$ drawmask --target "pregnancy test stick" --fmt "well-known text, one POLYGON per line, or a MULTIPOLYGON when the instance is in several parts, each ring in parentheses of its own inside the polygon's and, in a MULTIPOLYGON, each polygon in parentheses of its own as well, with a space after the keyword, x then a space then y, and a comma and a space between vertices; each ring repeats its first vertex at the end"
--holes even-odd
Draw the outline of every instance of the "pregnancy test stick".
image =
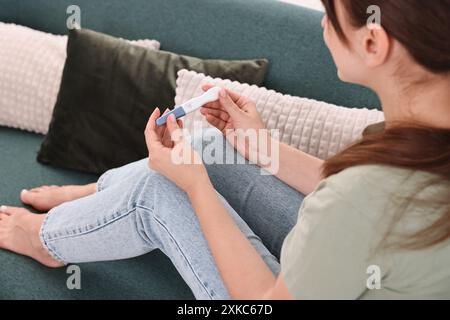
POLYGON ((157 126, 160 126, 166 124, 168 117, 172 114, 174 114, 175 118, 178 119, 186 115, 195 111, 200 108, 204 105, 208 103, 216 101, 219 99, 219 95, 221 88, 219 87, 213 87, 200 96, 192 99, 186 102, 179 106, 175 107, 175 109, 157 119, 156 122, 157 126))

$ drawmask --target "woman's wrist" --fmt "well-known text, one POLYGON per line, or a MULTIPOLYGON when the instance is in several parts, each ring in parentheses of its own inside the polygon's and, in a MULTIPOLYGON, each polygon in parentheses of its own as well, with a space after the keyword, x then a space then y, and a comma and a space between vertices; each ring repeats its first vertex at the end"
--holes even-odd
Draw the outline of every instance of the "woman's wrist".
POLYGON ((272 167, 274 161, 278 161, 278 156, 279 150, 274 148, 279 148, 279 142, 274 139, 270 134, 270 133, 267 129, 259 138, 258 144, 258 148, 256 152, 257 162, 256 164, 262 168, 272 167))
POLYGON ((196 199, 199 195, 205 194, 207 190, 211 189, 215 189, 214 188, 208 176, 204 177, 206 178, 196 180, 196 182, 189 187, 188 190, 185 190, 190 200, 196 199))

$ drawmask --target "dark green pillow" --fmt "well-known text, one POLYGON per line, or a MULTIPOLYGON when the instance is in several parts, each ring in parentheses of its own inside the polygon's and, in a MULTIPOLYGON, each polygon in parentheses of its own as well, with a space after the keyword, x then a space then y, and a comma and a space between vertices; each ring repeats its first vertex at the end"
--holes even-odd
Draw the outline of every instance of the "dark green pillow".
POLYGON ((151 112, 157 107, 163 109, 174 106, 177 72, 182 69, 188 69, 214 77, 218 77, 256 85, 262 84, 269 62, 265 59, 231 61, 219 60, 204 60, 168 52, 150 50, 107 35, 84 29, 70 31, 67 49, 67 57, 60 89, 49 130, 42 144, 38 157, 39 162, 70 169, 99 174, 109 169, 121 166, 148 156, 143 132, 151 112))

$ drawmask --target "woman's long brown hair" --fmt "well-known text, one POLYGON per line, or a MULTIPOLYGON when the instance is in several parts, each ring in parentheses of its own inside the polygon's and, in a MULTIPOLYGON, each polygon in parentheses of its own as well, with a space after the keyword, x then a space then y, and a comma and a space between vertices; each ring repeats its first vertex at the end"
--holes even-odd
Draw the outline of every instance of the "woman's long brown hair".
MULTIPOLYGON (((325 162, 323 169, 323 176, 328 177, 354 166, 377 164, 431 173, 434 178, 426 182, 427 185, 418 186, 417 194, 427 186, 434 185, 443 185, 442 192, 434 198, 424 202, 414 198, 414 196, 404 199, 402 209, 394 215, 394 219, 384 238, 383 247, 415 250, 427 248, 446 241, 450 239, 450 129, 426 127, 418 124, 406 124, 390 125, 382 132, 365 135, 361 140, 325 162), (412 202, 424 207, 432 214, 437 205, 447 209, 441 217, 417 232, 406 236, 392 244, 387 241, 395 226, 407 213, 407 206, 412 202)), ((337 16, 334 1, 341 1, 352 26, 359 28, 366 25, 368 17, 367 8, 372 5, 379 5, 382 14, 381 24, 388 34, 403 45, 416 62, 435 74, 448 75, 450 71, 450 6, 450 0, 435 0, 431 1, 415 0, 322 0, 330 22, 341 39, 348 43, 337 16)), ((434 110, 432 105, 430 111, 434 110)))

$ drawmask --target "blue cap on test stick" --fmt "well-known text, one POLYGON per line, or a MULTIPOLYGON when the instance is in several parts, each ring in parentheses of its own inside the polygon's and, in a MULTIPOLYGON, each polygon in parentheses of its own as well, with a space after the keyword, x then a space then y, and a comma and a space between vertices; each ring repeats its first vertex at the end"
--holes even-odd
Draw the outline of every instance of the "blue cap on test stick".
POLYGON ((183 117, 187 114, 196 111, 204 105, 211 102, 219 100, 219 94, 222 88, 218 87, 212 87, 206 92, 200 96, 185 102, 177 107, 173 110, 156 120, 156 124, 159 126, 164 125, 167 121, 168 117, 172 114, 174 115, 176 119, 183 117))
POLYGON ((166 124, 169 116, 172 114, 174 114, 176 119, 180 118, 186 115, 186 113, 183 108, 182 106, 178 107, 177 107, 173 110, 157 119, 156 122, 157 126, 160 126, 166 124))

